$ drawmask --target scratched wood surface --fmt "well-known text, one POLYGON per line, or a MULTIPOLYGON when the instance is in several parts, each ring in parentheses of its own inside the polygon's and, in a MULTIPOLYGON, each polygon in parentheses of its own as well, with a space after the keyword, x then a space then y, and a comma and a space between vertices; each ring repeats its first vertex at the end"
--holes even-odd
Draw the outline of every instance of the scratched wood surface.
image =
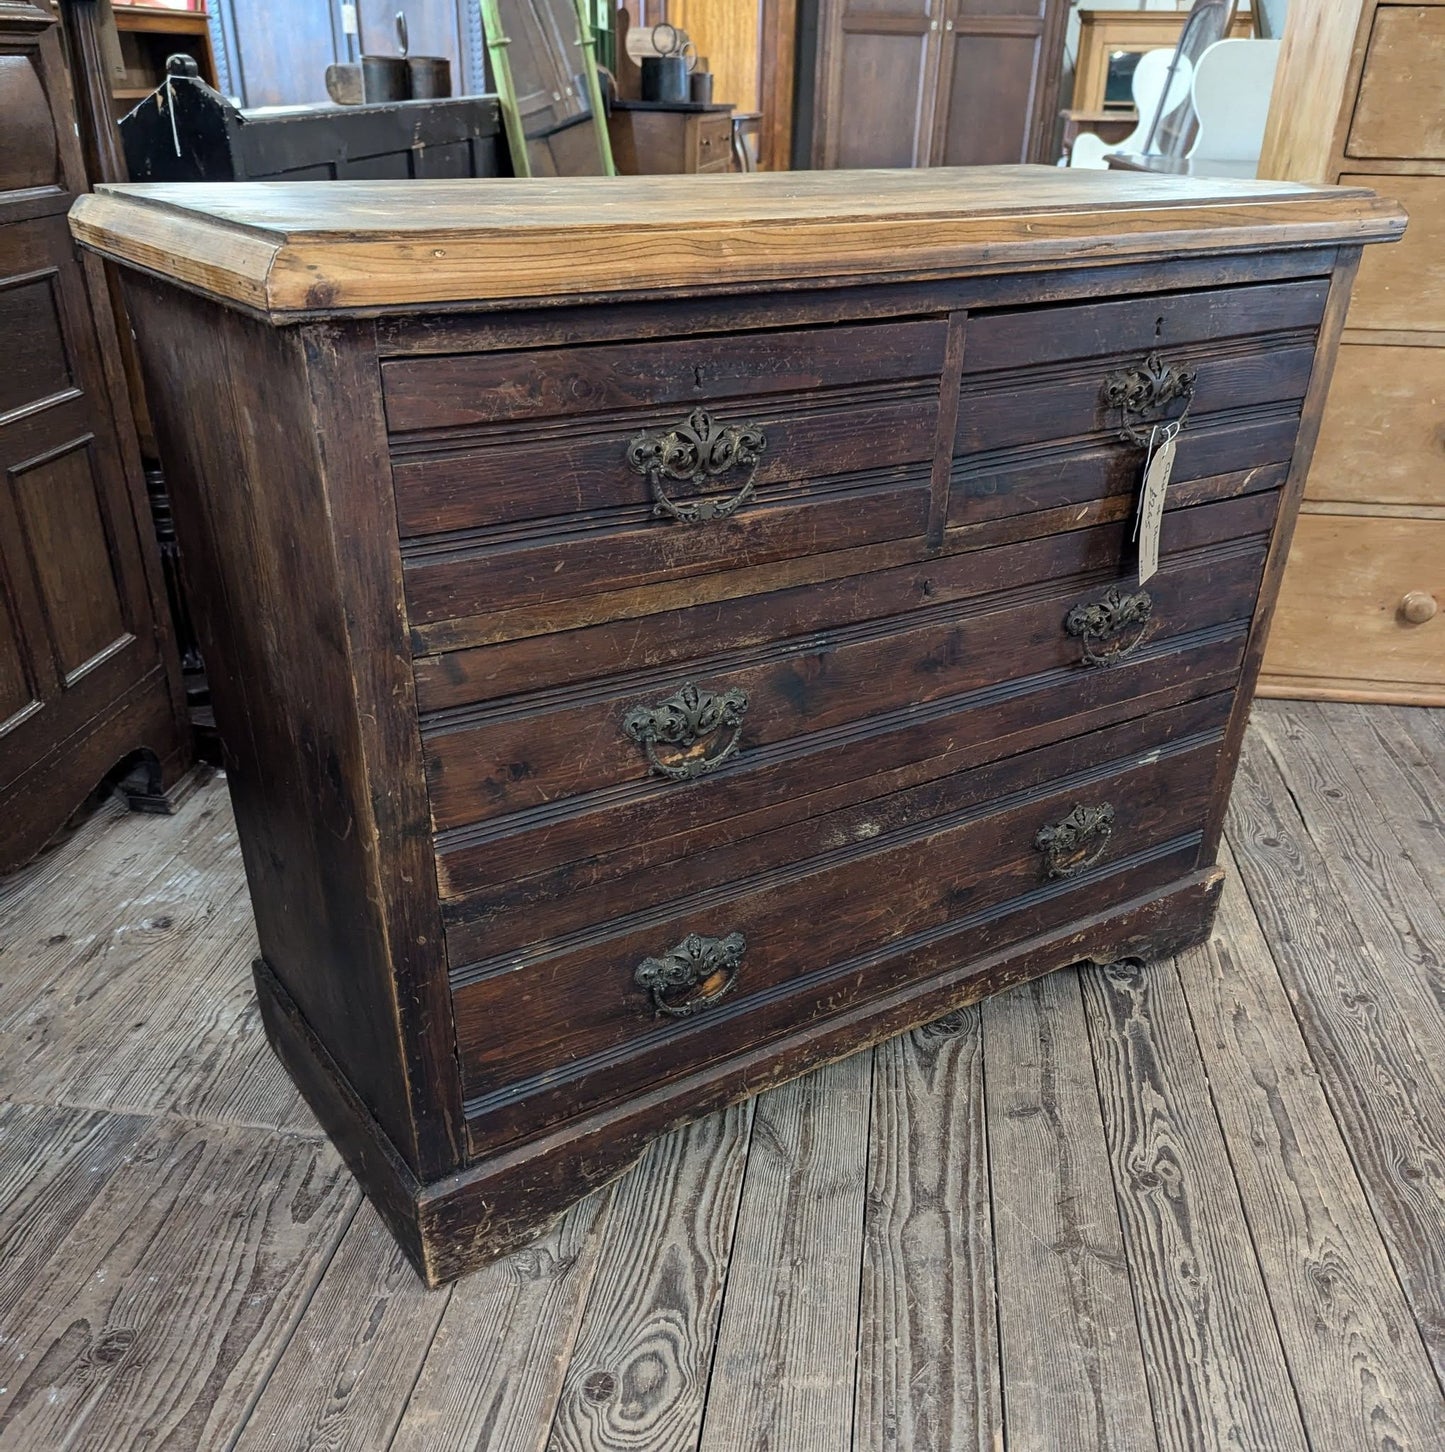
POLYGON ((1445 711, 1275 702, 1258 704, 1227 829, 1228 886, 1212 940, 1173 961, 1060 972, 725 1111, 654 1145, 629 1176, 577 1205, 533 1245, 437 1293, 423 1290, 271 1057, 250 1001, 252 930, 223 779, 212 779, 170 820, 102 808, 54 852, 0 884, 0 1452, 134 1448, 394 1452, 1118 1452, 1124 1449, 1435 1452, 1445 1432, 1445 711))

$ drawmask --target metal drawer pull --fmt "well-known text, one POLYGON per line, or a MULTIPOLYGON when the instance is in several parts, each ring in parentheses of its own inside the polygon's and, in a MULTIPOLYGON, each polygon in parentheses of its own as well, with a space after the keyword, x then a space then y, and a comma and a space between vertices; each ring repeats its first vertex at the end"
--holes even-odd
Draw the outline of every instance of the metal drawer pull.
POLYGON ((645 958, 633 972, 634 982, 649 993, 655 1014, 677 1018, 689 1016, 716 1003, 728 994, 735 985, 747 942, 739 932, 721 938, 690 934, 664 956, 645 958))
POLYGON ((1148 355, 1141 365, 1107 375, 1103 384, 1103 398, 1107 407, 1120 409, 1119 438, 1140 447, 1147 447, 1150 440, 1150 425, 1163 420, 1145 417, 1158 412, 1177 399, 1183 399, 1186 406, 1175 421, 1182 426, 1193 404, 1197 368, 1168 365, 1156 351, 1148 355), (1130 422, 1135 418, 1145 425, 1142 429, 1130 422))
POLYGON ((635 435, 627 444, 626 457, 631 468, 648 479, 653 498, 653 515, 686 523, 699 523, 729 517, 755 496, 754 479, 759 461, 767 443, 762 429, 748 423, 720 425, 704 410, 695 410, 683 422, 665 431, 643 431, 635 435), (677 501, 668 496, 663 481, 703 485, 731 471, 748 467, 749 475, 735 495, 677 501))
POLYGON ((1064 621, 1066 633, 1083 641, 1082 664, 1089 666, 1109 666, 1131 655, 1143 642, 1146 625, 1152 614, 1153 598, 1144 590, 1125 595, 1115 586, 1110 586, 1099 600, 1073 606, 1064 621), (1104 652, 1097 646, 1136 626, 1135 635, 1126 642, 1104 652))
POLYGON ((1105 803, 1097 806, 1075 805, 1063 821, 1043 828, 1036 834, 1033 845, 1042 855, 1044 877, 1049 880, 1072 877, 1094 866, 1104 857, 1111 839, 1115 814, 1112 805, 1105 803))
POLYGON ((655 706, 637 706, 628 710, 621 721, 625 736, 643 746, 652 769, 670 780, 687 780, 712 772, 729 760, 739 749, 743 717, 748 705, 748 695, 738 687, 716 694, 688 681, 673 695, 655 706), (722 748, 707 755, 705 742, 727 732, 722 748), (663 760, 658 751, 659 745, 677 748, 682 754, 671 760, 663 760))

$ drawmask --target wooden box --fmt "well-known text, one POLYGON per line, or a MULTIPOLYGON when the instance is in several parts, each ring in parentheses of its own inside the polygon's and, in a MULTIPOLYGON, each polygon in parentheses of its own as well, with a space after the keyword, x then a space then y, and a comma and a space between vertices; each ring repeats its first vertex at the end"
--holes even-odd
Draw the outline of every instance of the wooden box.
POLYGON ((263 954, 256 976, 272 1041, 423 1275, 439 1283, 518 1243, 673 1125, 1004 986, 1078 960, 1172 953, 1208 931, 1219 884, 1214 850, 1275 590, 1360 245, 1400 235, 1402 216, 1368 192, 1001 167, 995 170, 523 181, 116 187, 80 202, 71 221, 80 240, 122 265, 173 478, 198 484, 174 502, 197 602, 263 954), (1154 576, 1140 585, 1130 539, 1149 426, 1185 410, 1154 576))

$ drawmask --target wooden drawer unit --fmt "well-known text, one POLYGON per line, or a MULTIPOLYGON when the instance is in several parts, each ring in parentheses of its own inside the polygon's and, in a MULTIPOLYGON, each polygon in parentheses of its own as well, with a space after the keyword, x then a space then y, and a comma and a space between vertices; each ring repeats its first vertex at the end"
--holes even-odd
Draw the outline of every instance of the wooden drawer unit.
POLYGON ((1445 6, 1433 5, 1381 5, 1375 12, 1346 147, 1348 157, 1364 159, 1445 159, 1445 6))
POLYGON ((1360 264, 1339 359, 1306 489, 1297 547, 1285 579, 1259 687, 1267 695, 1445 705, 1445 649, 1397 611, 1399 599, 1414 591, 1416 611, 1426 609, 1426 597, 1404 582, 1432 574, 1420 550, 1436 548, 1445 513, 1445 7, 1437 0, 1415 5, 1346 0, 1326 7, 1294 6, 1286 28, 1258 175, 1373 187, 1404 204, 1411 221, 1401 247, 1366 251, 1360 264))
POLYGON ((79 238, 122 265, 176 496, 262 949, 256 979, 271 1040, 424 1278, 438 1284, 507 1249, 632 1160, 662 1129, 1032 975, 1078 961, 1175 953, 1208 933, 1220 882, 1215 850, 1269 613, 1360 245, 1400 234, 1399 211, 1368 193, 1019 168, 451 185, 116 188, 82 200, 71 222, 79 238), (1149 428, 1190 408, 1162 511, 1159 571, 1141 582, 1131 538, 1149 428))
POLYGON ((673 578, 923 533, 927 524, 946 320, 928 320, 793 331, 789 330, 529 353, 397 360, 382 367, 410 613, 415 626, 553 598, 673 578), (681 516, 714 517, 716 529, 659 529, 658 521, 681 516))
POLYGON ((1427 176, 1353 174, 1341 177, 1343 183, 1376 186, 1401 202, 1410 216, 1410 225, 1405 239, 1385 257, 1371 253, 1362 260, 1349 315, 1350 329, 1445 333, 1445 175, 1427 176))
POLYGON ((1445 518, 1419 519, 1364 516, 1352 513, 1307 513, 1300 517, 1292 553, 1299 565, 1291 569, 1280 604, 1281 626, 1271 649, 1270 671, 1287 682, 1291 677, 1324 696, 1398 698, 1402 692, 1433 693, 1435 704, 1445 705, 1445 693, 1439 692, 1445 636, 1445 518), (1315 628, 1300 630, 1300 622, 1315 622, 1315 628), (1351 686, 1327 685, 1343 677, 1351 686))
POLYGON ((1341 348, 1324 413, 1316 455, 1306 483, 1305 498, 1310 501, 1395 506, 1445 507, 1445 346, 1394 346, 1356 344, 1341 348))
POLYGON ((1231 699, 1217 696, 918 787, 874 803, 812 819, 793 845, 793 862, 730 884, 543 943, 532 951, 459 967, 453 977, 459 1050, 472 1138, 489 1144, 515 1137, 523 1118, 511 1107, 539 1095, 549 1117, 644 1086, 679 1062, 679 1041, 692 1041, 683 1055, 690 1069, 899 984, 901 971, 892 961, 925 944, 947 940, 959 956, 1038 931, 1039 921, 1064 921, 1139 889, 1138 871, 1159 884, 1193 866, 1231 699), (896 885, 887 895, 868 890, 879 879, 896 885))

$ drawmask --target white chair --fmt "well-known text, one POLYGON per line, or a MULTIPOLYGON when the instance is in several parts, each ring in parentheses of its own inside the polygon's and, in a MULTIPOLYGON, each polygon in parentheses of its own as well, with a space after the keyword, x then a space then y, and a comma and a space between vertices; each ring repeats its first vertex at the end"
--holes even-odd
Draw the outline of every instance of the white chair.
POLYGON ((1171 47, 1146 52, 1140 58, 1132 78, 1132 95, 1139 120, 1135 129, 1128 137, 1117 143, 1106 143, 1094 133, 1084 132, 1075 138, 1070 151, 1069 166, 1092 169, 1108 169, 1104 158, 1108 152, 1141 153, 1159 114, 1171 112, 1189 96, 1193 70, 1186 59, 1181 58, 1171 81, 1168 71, 1175 52, 1171 47), (1168 97, 1163 94, 1167 82, 1169 89, 1168 97))
POLYGON ((1242 38, 1217 41, 1201 55, 1193 73, 1192 97, 1199 129, 1189 153, 1197 172, 1202 162, 1258 163, 1282 41, 1242 38))

